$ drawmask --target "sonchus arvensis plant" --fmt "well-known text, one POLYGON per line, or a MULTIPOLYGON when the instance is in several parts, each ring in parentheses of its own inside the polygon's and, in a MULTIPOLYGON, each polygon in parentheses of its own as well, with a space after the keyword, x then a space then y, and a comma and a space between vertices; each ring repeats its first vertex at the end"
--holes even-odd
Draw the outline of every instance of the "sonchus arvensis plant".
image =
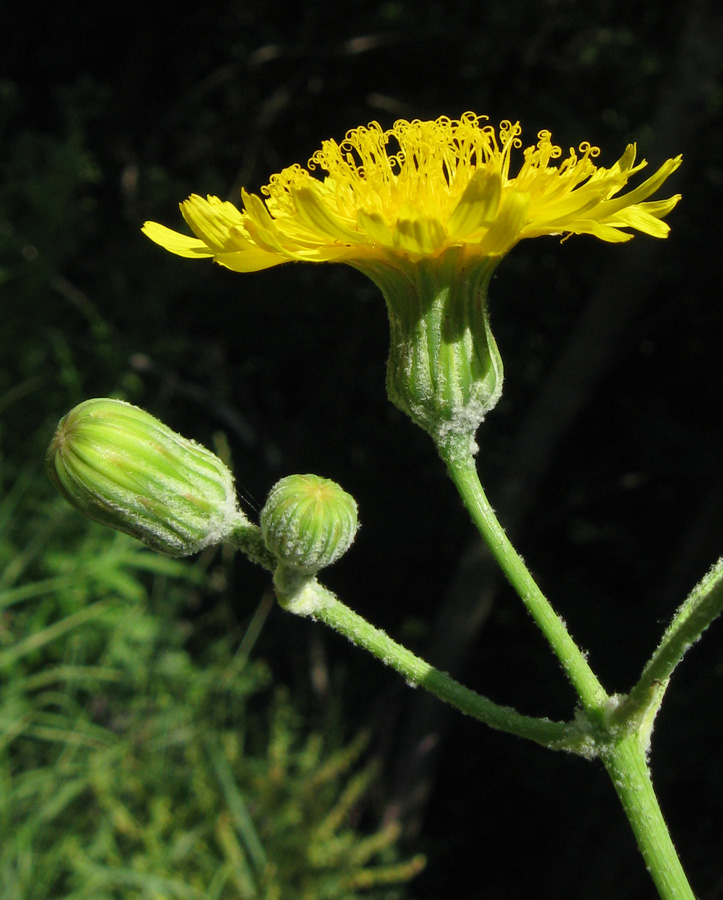
POLYGON ((148 421, 141 426, 141 455, 135 453, 136 431, 107 434, 84 407, 80 429, 56 439, 49 461, 58 487, 78 508, 167 552, 208 547, 207 516, 219 504, 229 512, 221 529, 211 517, 212 540, 230 543, 273 573, 277 599, 286 610, 324 622, 395 669, 411 684, 422 686, 447 703, 489 725, 549 747, 600 760, 611 777, 661 899, 694 900, 657 802, 647 763, 652 727, 674 667, 723 608, 723 558, 679 608, 633 688, 626 694, 609 694, 508 538, 484 492, 475 464, 475 431, 501 394, 503 366, 488 320, 487 287, 500 260, 523 238, 588 234, 610 243, 626 242, 637 232, 664 239, 670 230, 664 221, 681 197, 652 198, 681 163, 680 155, 664 162, 651 176, 627 186, 645 166, 632 143, 610 167, 598 166, 599 150, 587 142, 565 153, 544 130, 523 150, 520 124, 504 121, 496 129, 483 117, 468 112, 457 119, 398 121, 387 131, 375 122, 349 131, 343 141, 326 140, 304 168, 296 164, 271 177, 259 196, 242 191, 240 208, 216 197, 190 196, 180 207, 193 236, 148 221, 143 230, 154 242, 183 257, 211 259, 237 272, 253 272, 289 262, 341 262, 360 270, 378 285, 386 300, 391 329, 387 382, 389 398, 432 436, 476 528, 547 641, 577 694, 578 706, 567 722, 526 715, 466 688, 415 655, 358 615, 319 582, 317 573, 348 549, 356 531, 356 502, 337 485, 315 476, 289 476, 272 489, 258 526, 240 519, 215 468, 209 489, 221 494, 207 507, 204 481, 183 452, 169 457, 185 487, 178 504, 163 442, 146 442, 148 421), (191 531, 178 537, 177 512, 189 517, 191 531), (172 520, 168 530, 157 522, 160 514, 172 520))

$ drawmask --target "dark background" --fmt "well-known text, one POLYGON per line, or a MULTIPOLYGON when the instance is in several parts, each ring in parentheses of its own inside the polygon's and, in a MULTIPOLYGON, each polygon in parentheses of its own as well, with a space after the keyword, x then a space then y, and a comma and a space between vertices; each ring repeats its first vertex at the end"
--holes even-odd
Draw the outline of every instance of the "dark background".
MULTIPOLYGON (((685 164, 659 194, 683 193, 665 243, 640 235, 627 245, 606 245, 586 237, 523 242, 500 267, 491 289, 491 321, 507 367, 505 397, 480 431, 479 471, 502 520, 609 690, 624 691, 633 683, 675 607, 721 552, 723 413, 720 225, 715 217, 722 200, 723 13, 713 0, 538 0, 261 3, 11 3, 0 14, 3 49, 0 82, 0 287, 3 310, 2 449, 6 458, 42 456, 43 428, 85 397, 119 393, 205 444, 224 432, 241 489, 253 510, 281 474, 310 471, 336 479, 358 499, 363 526, 354 548, 324 579, 347 603, 474 688, 529 713, 569 718, 575 698, 517 601, 492 571, 428 439, 390 406, 383 391, 387 328, 382 300, 360 274, 341 266, 288 266, 245 276, 167 255, 139 234, 145 218, 181 227, 177 204, 192 191, 236 200, 241 185, 255 191, 283 166, 305 161, 321 141, 361 123, 474 112, 521 121, 526 145, 545 127, 564 148, 588 140, 601 147, 600 165, 612 165, 632 139, 651 168, 682 151, 685 164)), ((343 696, 350 728, 371 725, 385 771, 375 816, 401 817, 411 848, 429 853, 429 867, 411 888, 416 898, 648 898, 655 894, 601 767, 525 744, 445 712, 331 634, 274 609, 258 645, 281 679, 325 703, 328 679, 343 696)), ((723 898, 722 630, 717 624, 676 673, 655 732, 651 767, 671 829, 699 898, 723 898)), ((264 575, 239 559, 231 601, 240 620, 249 616, 268 585, 264 575)))

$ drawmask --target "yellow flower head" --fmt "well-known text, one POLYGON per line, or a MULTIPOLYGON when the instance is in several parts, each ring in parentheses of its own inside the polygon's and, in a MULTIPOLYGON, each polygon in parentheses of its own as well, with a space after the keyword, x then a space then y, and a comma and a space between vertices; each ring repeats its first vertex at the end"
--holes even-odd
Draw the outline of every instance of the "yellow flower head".
POLYGON ((398 121, 387 132, 376 122, 350 130, 341 144, 329 139, 310 159, 307 170, 296 164, 273 176, 261 192, 265 199, 242 190, 243 210, 216 197, 193 195, 181 204, 182 214, 196 237, 184 235, 152 221, 145 224, 144 234, 170 251, 184 257, 209 257, 234 271, 256 271, 291 261, 367 263, 402 257, 410 261, 437 257, 454 246, 473 258, 502 256, 521 239, 547 234, 588 233, 612 243, 631 239, 630 228, 662 239, 670 228, 661 220, 680 200, 678 193, 666 200, 646 201, 680 165, 681 156, 670 159, 639 186, 620 196, 630 177, 646 165, 645 161, 635 164, 636 145, 630 144, 616 164, 606 169, 594 164, 600 150, 586 142, 563 158, 561 148, 552 143, 550 131, 540 131, 536 145, 525 148, 517 173, 511 176, 514 152, 522 146, 520 123, 502 122, 497 132, 484 118, 468 112, 458 120, 398 121), (322 179, 310 174, 318 169, 327 173, 322 179))

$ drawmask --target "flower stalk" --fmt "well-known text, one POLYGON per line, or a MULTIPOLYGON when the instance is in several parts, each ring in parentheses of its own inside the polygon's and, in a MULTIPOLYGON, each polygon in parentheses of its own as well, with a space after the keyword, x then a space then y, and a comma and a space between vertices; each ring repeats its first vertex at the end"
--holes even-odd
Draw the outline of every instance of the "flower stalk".
POLYGON ((523 715, 511 707, 502 706, 466 687, 417 656, 352 610, 314 579, 309 579, 302 584, 298 583, 288 594, 279 596, 280 605, 289 611, 321 621, 398 672, 410 685, 422 687, 463 713, 477 719, 495 730, 500 730, 532 741, 550 749, 562 749, 588 757, 593 750, 589 736, 574 723, 555 722, 547 719, 523 715))
POLYGON ((501 526, 479 480, 473 457, 441 445, 439 452, 475 525, 507 578, 518 594, 555 653, 588 714, 597 716, 609 697, 590 667, 584 655, 571 637, 563 621, 555 612, 501 526))

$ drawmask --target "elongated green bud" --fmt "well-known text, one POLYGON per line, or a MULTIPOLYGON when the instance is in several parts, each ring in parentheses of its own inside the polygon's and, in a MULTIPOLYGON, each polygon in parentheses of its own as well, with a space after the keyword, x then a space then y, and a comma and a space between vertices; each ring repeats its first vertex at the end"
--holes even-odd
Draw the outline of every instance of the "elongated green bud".
POLYGON ((358 527, 357 506, 353 498, 334 482, 315 475, 293 475, 281 479, 272 489, 260 516, 260 523, 266 546, 283 563, 305 574, 312 575, 339 559, 348 549, 353 541, 358 527))
POLYGON ((160 421, 141 409, 119 400, 100 398, 80 403, 62 419, 49 446, 46 459, 48 473, 62 495, 77 509, 98 522, 136 537, 154 549, 175 556, 186 556, 227 539, 234 527, 247 522, 238 506, 231 473, 221 460, 204 447, 175 433, 160 421))

